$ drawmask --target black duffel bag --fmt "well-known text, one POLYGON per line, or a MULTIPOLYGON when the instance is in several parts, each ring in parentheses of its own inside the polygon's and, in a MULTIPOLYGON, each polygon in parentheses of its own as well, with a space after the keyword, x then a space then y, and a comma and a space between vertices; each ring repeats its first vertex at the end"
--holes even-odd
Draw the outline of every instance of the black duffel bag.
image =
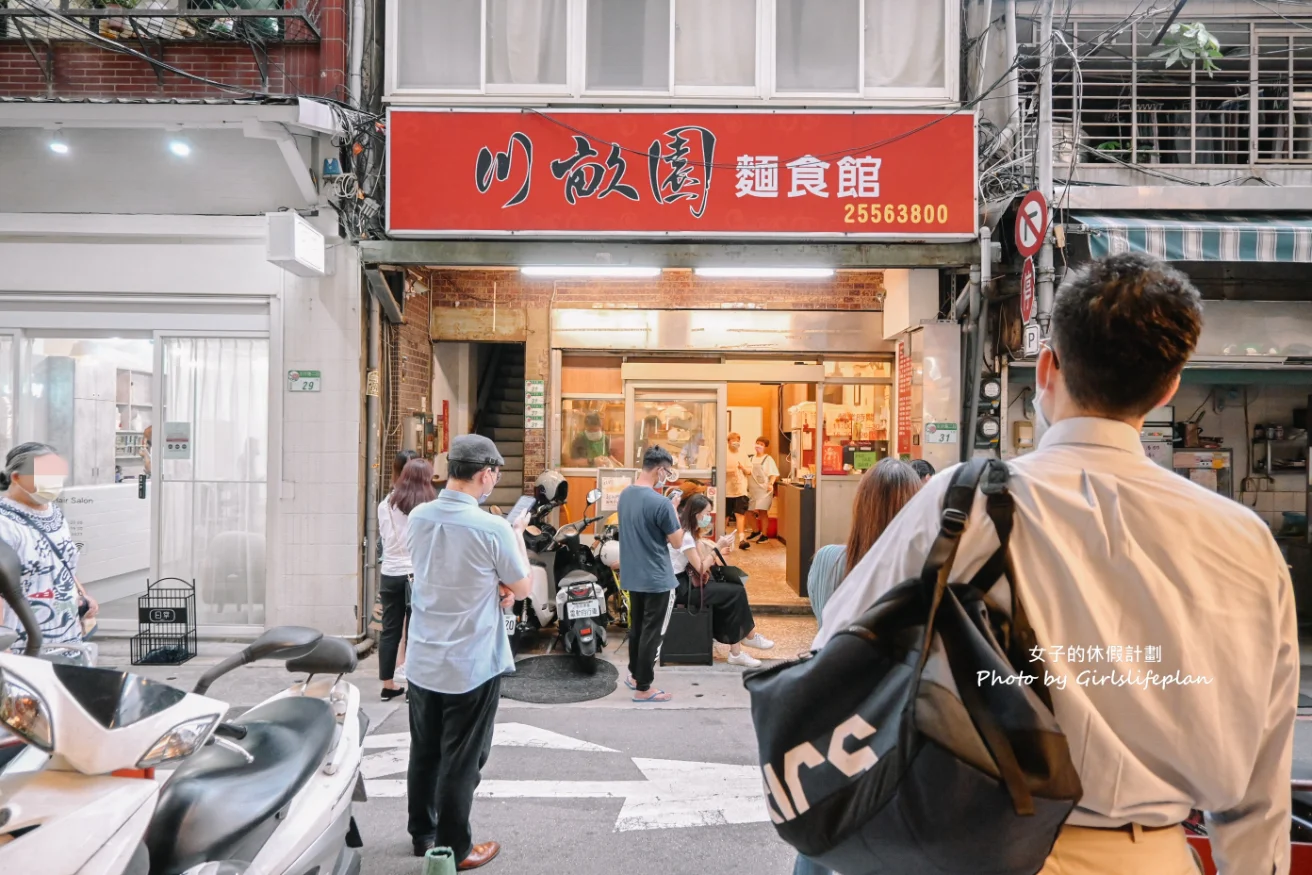
POLYGON ((781 838, 807 856, 844 875, 1034 875, 1043 867, 1060 829, 1083 792, 1065 740, 1054 718, 1042 661, 1031 662, 1036 640, 1015 590, 1008 545, 1014 516, 1005 463, 978 459, 956 469, 945 499, 940 528, 920 576, 897 585, 850 627, 836 634, 819 653, 746 675, 770 815, 781 838), (1000 547, 969 582, 948 584, 953 560, 979 485, 989 512, 1000 547), (1037 676, 1037 683, 1025 684, 1021 675, 1037 676), (1009 615, 997 606, 1010 601, 1009 615), (990 672, 981 684, 976 672, 990 672))

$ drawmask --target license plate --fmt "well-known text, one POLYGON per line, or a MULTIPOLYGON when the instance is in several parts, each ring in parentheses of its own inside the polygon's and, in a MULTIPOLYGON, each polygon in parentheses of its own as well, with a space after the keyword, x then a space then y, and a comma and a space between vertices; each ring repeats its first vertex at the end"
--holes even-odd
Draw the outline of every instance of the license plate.
POLYGON ((600 605, 597 599, 590 599, 590 600, 574 602, 567 602, 567 612, 568 618, 572 620, 577 619, 595 617, 600 615, 600 605))
POLYGON ((507 635, 512 635, 515 633, 517 626, 517 618, 513 615, 504 615, 505 630, 507 635))

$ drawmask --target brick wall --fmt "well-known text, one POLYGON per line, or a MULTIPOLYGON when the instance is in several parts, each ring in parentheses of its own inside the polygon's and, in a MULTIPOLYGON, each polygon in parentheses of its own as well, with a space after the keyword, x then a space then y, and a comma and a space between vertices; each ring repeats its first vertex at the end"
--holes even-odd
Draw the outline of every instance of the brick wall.
POLYGON ((388 482, 391 460, 403 445, 402 427, 407 416, 427 408, 431 413, 432 369, 432 350, 429 334, 430 294, 406 299, 404 310, 405 322, 399 325, 388 325, 386 338, 388 367, 384 374, 382 389, 386 403, 385 413, 387 420, 383 443, 384 489, 388 482))
POLYGON ((525 278, 515 270, 455 270, 439 269, 430 271, 429 284, 433 292, 433 307, 491 308, 495 299, 497 308, 549 308, 553 300, 556 308, 591 308, 600 306, 646 309, 703 309, 752 304, 771 309, 802 310, 882 310, 883 274, 878 271, 844 271, 827 280, 738 280, 697 278, 690 270, 664 271, 659 278, 626 280, 560 280, 525 278))
MULTIPOLYGON (((195 98, 231 98, 239 95, 165 71, 156 76, 156 68, 147 62, 80 41, 52 40, 54 83, 51 89, 41 68, 22 40, 15 38, 13 25, 0 41, 0 95, 22 97, 195 98)), ((321 38, 318 42, 268 43, 268 92, 275 94, 330 96, 345 99, 345 71, 347 64, 347 0, 321 0, 318 5, 321 38)), ((162 42, 162 61, 189 73, 242 88, 264 90, 255 55, 247 45, 236 42, 193 42, 162 42)), ((286 21, 289 35, 305 25, 291 18, 286 21)), ((130 39, 124 44, 141 52, 141 46, 130 39)))

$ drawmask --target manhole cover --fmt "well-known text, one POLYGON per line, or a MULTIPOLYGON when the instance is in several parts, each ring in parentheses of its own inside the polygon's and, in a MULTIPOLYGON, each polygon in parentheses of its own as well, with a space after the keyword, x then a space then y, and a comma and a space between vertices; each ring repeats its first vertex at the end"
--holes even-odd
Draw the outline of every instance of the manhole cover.
POLYGON ((618 672, 615 666, 602 659, 595 659, 595 673, 587 675, 575 656, 530 656, 517 662, 515 673, 502 678, 501 697, 536 704, 566 704, 600 699, 612 693, 618 685, 618 672))

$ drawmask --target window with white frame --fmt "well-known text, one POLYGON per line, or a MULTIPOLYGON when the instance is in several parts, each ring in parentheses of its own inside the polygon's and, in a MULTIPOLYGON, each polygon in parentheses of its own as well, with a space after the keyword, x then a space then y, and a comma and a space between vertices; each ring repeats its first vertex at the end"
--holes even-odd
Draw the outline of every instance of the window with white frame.
POLYGON ((502 94, 654 98, 662 96, 783 100, 889 98, 949 99, 954 91, 957 9, 951 0, 791 0, 390 0, 389 94, 393 97, 502 94))

